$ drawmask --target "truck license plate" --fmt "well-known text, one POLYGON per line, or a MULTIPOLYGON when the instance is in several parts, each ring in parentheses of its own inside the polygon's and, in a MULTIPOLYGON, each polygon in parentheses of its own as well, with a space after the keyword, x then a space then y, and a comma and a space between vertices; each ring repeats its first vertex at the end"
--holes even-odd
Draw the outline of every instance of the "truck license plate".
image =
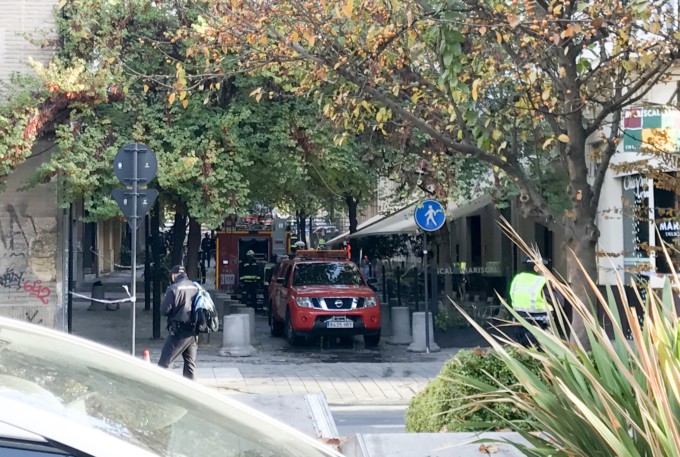
POLYGON ((353 321, 327 321, 326 323, 326 327, 329 328, 353 328, 353 321))

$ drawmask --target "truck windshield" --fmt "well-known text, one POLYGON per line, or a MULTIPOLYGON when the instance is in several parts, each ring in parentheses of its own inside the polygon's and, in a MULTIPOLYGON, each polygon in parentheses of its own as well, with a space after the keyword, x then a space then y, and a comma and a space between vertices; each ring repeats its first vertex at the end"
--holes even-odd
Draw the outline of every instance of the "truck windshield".
POLYGON ((296 265, 293 280, 293 286, 299 286, 328 285, 365 285, 356 266, 350 263, 331 262, 329 263, 301 263, 296 265))

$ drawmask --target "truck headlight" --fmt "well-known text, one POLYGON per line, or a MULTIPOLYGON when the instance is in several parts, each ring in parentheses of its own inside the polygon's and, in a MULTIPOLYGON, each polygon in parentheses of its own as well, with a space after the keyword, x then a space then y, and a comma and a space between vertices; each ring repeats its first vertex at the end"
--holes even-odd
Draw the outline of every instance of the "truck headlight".
POLYGON ((296 300, 297 305, 302 308, 313 308, 313 303, 311 298, 307 297, 297 297, 296 300))
POLYGON ((377 301, 375 297, 368 297, 370 298, 365 298, 364 303, 364 308, 374 307, 377 306, 377 301))

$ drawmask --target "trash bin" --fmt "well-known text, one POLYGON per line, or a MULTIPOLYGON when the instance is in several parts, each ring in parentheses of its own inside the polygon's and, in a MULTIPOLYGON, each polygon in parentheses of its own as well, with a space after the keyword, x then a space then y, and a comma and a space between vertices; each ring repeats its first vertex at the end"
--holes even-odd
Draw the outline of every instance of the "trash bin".
POLYGON ((108 309, 104 303, 98 302, 94 299, 105 299, 105 292, 104 287, 101 281, 95 281, 92 285, 91 297, 92 299, 88 311, 98 311, 108 309))

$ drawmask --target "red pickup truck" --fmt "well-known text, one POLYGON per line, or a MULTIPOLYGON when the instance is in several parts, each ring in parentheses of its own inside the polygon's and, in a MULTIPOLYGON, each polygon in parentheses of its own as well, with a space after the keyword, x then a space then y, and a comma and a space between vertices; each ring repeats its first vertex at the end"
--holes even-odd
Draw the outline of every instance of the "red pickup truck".
POLYGON ((380 304, 376 294, 366 281, 355 264, 347 259, 345 251, 321 251, 301 250, 292 258, 281 261, 273 271, 268 290, 269 314, 269 322, 272 336, 285 336, 290 345, 302 344, 306 336, 344 337, 362 334, 367 347, 377 346, 380 340, 381 332, 380 304))

